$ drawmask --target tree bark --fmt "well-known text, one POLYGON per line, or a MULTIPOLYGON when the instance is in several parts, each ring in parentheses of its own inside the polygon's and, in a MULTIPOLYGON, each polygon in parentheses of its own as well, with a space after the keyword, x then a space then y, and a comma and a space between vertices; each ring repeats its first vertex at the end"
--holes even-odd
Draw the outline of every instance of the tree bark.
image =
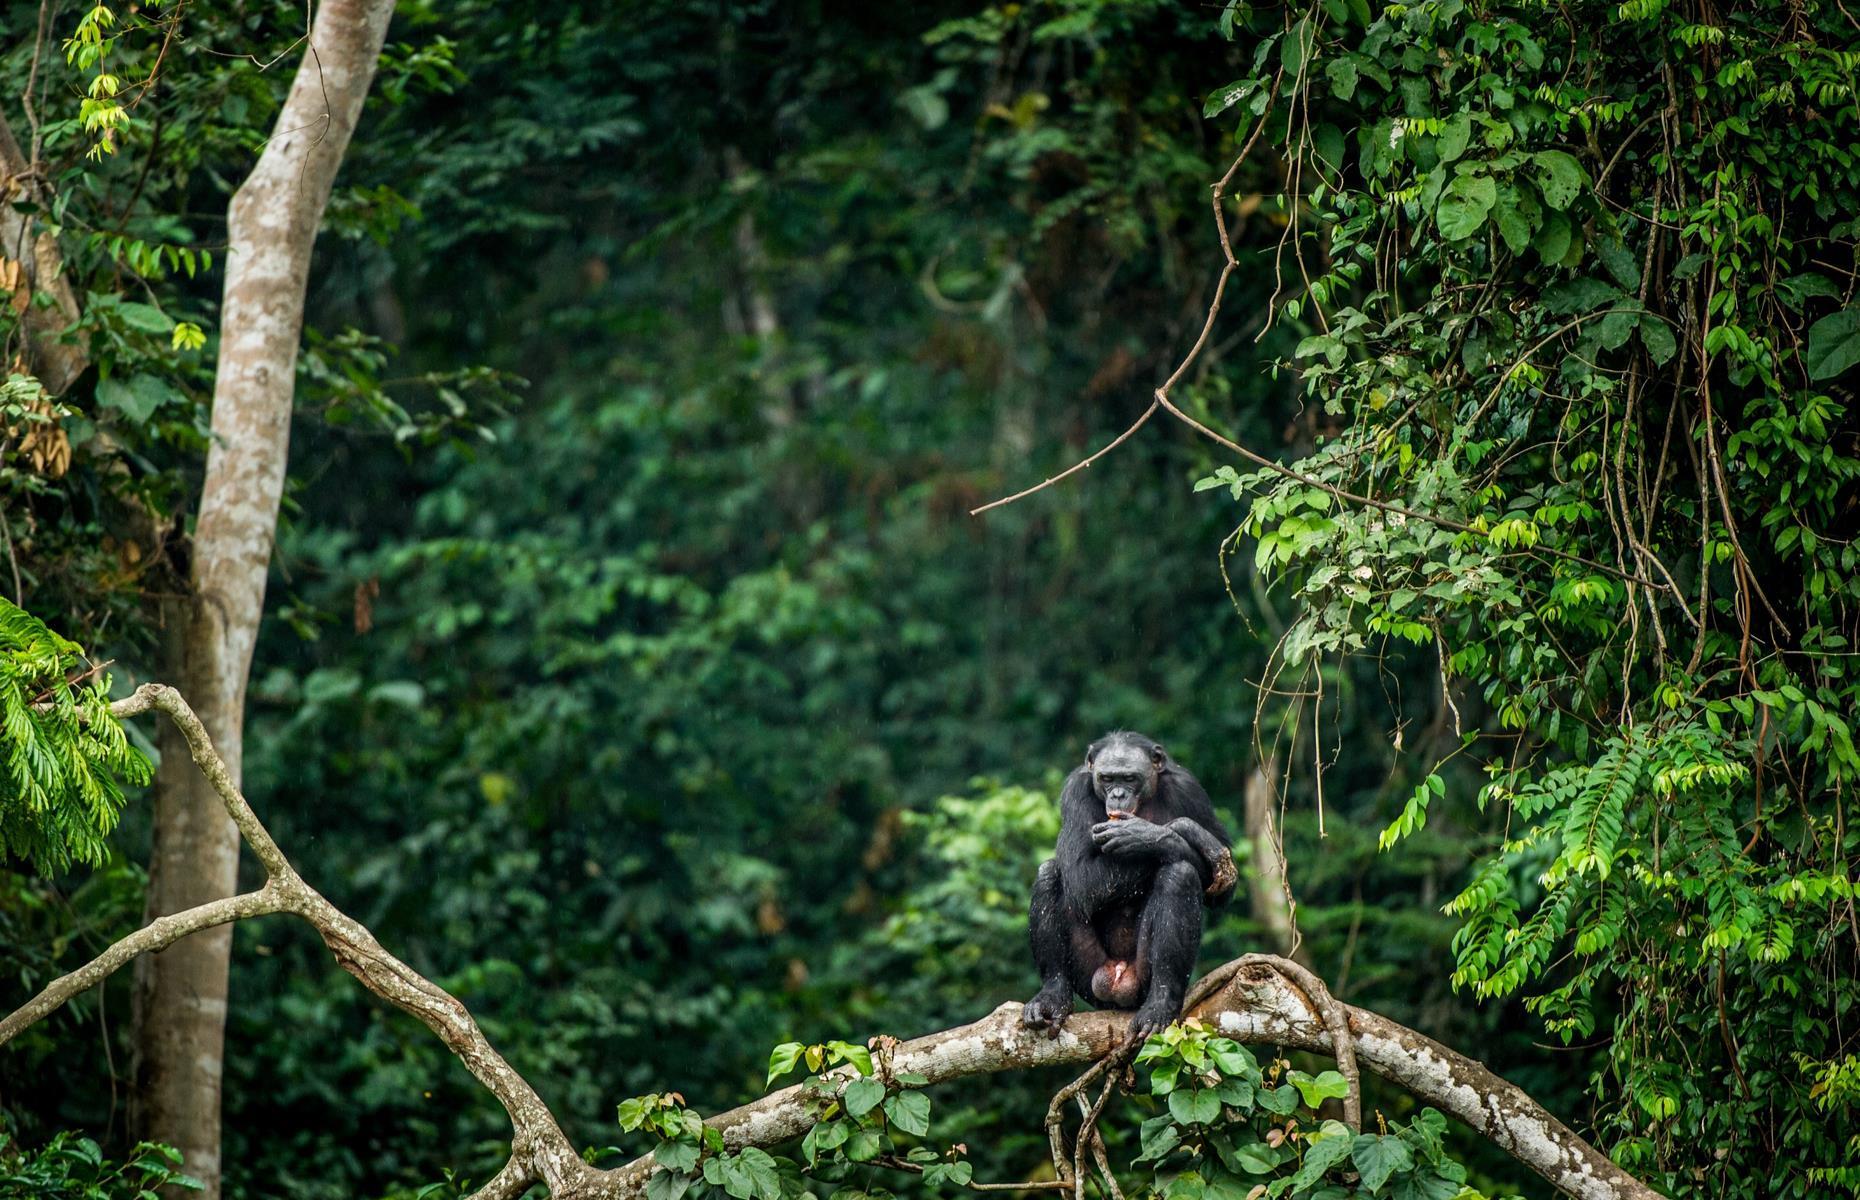
MULTIPOLYGON (((188 594, 168 614, 174 671, 195 703, 236 784, 241 772, 243 710, 285 474, 294 384, 312 247, 339 165, 362 110, 392 14, 392 0, 323 0, 316 13, 305 54, 260 160, 231 202, 212 434, 196 527, 188 594)), ((205 1183, 204 1200, 219 1195, 220 1094, 231 926, 219 924, 137 962, 135 1120, 139 1135, 181 1149, 188 1172, 205 1183)), ((212 787, 193 769, 187 747, 171 729, 163 729, 147 906, 151 920, 232 895, 237 883, 239 836, 212 787)))
POLYGON ((26 340, 25 353, 33 372, 50 395, 60 397, 88 365, 87 348, 80 338, 65 339, 64 333, 79 317, 80 311, 74 290, 64 274, 61 254, 51 232, 38 228, 37 220, 13 207, 20 201, 43 205, 46 196, 34 162, 29 161, 5 118, 0 116, 0 268, 10 261, 20 264, 20 287, 28 299, 36 292, 51 298, 50 306, 26 305, 18 315, 26 340))
POLYGON ((1279 793, 1277 756, 1268 755, 1260 759, 1249 776, 1244 791, 1244 833, 1250 849, 1249 894, 1251 914, 1270 935, 1278 952, 1308 968, 1312 965, 1296 933, 1287 884, 1281 841, 1275 830, 1272 809, 1279 793))

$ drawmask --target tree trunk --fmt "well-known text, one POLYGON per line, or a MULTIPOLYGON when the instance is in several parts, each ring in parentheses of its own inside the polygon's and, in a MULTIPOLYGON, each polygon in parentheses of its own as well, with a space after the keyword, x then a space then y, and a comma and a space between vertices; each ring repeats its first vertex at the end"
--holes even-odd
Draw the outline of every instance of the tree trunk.
POLYGON ((1248 778, 1244 793, 1244 833, 1250 849, 1249 894, 1251 913, 1272 938, 1273 951, 1308 967, 1312 967, 1297 935, 1287 886, 1281 840, 1274 827, 1273 808, 1279 792, 1277 757, 1269 755, 1259 761, 1248 778))
MULTIPOLYGON (((315 16, 308 47, 258 164, 231 202, 218 364, 206 471, 193 543, 189 594, 171 608, 168 623, 175 681, 187 690, 236 780, 241 774, 243 710, 285 474, 294 384, 312 247, 340 162, 361 113, 392 14, 392 0, 323 0, 315 16)), ((139 963, 136 997, 136 1125, 140 1136, 180 1148, 188 1172, 204 1182, 206 1200, 219 1196, 220 1096, 231 927, 222 927, 192 936, 139 963)), ((239 836, 214 790, 192 767, 187 747, 171 730, 163 729, 147 909, 152 919, 232 894, 237 882, 239 836)))
POLYGON ((81 314, 75 293, 64 273, 56 238, 33 217, 14 208, 18 202, 43 207, 46 197, 37 163, 29 160, 4 117, 0 117, 0 279, 14 293, 9 299, 15 304, 26 339, 25 356, 33 372, 51 396, 61 396, 87 366, 87 351, 82 339, 63 340, 63 333, 81 314), (35 293, 49 298, 49 305, 26 303, 35 293))

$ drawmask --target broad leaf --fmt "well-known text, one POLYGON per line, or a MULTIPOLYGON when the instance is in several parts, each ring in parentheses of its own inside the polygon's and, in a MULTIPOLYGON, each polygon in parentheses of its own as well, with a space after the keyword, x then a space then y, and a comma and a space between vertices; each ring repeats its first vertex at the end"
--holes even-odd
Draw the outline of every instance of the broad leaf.
POLYGON ((1414 1162, 1411 1148, 1398 1137, 1363 1134, 1356 1137, 1350 1153, 1366 1190, 1373 1191, 1380 1189, 1394 1172, 1411 1168, 1414 1162))
POLYGON ((1809 328, 1803 359, 1811 379, 1822 380, 1837 377, 1860 360, 1860 308, 1850 308, 1823 318, 1809 328))

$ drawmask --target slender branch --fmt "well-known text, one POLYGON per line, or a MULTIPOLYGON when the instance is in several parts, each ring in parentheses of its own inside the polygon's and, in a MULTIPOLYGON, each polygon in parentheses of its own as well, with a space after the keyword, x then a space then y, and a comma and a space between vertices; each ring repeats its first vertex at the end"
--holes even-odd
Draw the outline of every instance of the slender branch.
POLYGON ((138 955, 161 949, 200 929, 267 913, 291 912, 316 928, 338 963, 373 993, 425 1023, 507 1111, 513 1130, 512 1159, 476 1194, 483 1200, 508 1200, 540 1181, 560 1200, 593 1193, 586 1189, 599 1172, 580 1158, 537 1093, 490 1044, 463 1003, 387 951, 367 929, 331 904, 298 875, 241 793, 198 716, 175 688, 149 683, 111 707, 118 720, 157 710, 167 715, 182 735, 193 759, 269 877, 259 891, 215 901, 156 920, 112 945, 93 961, 47 986, 40 994, 0 1022, 0 1045, 138 955))
POLYGON ((1090 466, 1125 442, 1147 423, 1161 404, 1165 403, 1169 392, 1201 354, 1216 323, 1228 281, 1239 262, 1233 252, 1222 203, 1226 190, 1253 149, 1265 127, 1271 110, 1269 105, 1257 122, 1252 133, 1223 175, 1211 188, 1211 201, 1224 261, 1218 276, 1211 303, 1196 339, 1174 370, 1157 390, 1155 398, 1146 410, 1119 436, 1095 453, 1037 485, 971 510, 971 516, 1012 503, 1038 492, 1090 466))
POLYGON ((1013 503, 1053 485, 1075 473, 1089 467, 1124 443, 1146 424, 1156 411, 1158 404, 1153 403, 1125 430, 1113 440, 1094 453, 1057 474, 1049 477, 1040 483, 1012 495, 995 500, 970 510, 970 515, 975 516, 990 510, 1013 503))
POLYGON ((48 983, 33 998, 0 1021, 0 1047, 7 1044, 22 1031, 67 1003, 72 998, 98 985, 115 972, 141 954, 155 952, 194 932, 232 922, 281 911, 287 906, 283 892, 270 882, 257 891, 220 899, 156 919, 144 927, 114 943, 88 963, 48 983))
MULTIPOLYGON (((973 1191, 1010 1191, 1069 1190, 1071 1185, 1063 1180, 1042 1180, 1011 1182, 981 1182, 972 1180, 964 1186, 973 1191)), ((925 1167, 893 1155, 883 1155, 873 1161, 873 1165, 921 1175, 925 1172, 925 1167)))

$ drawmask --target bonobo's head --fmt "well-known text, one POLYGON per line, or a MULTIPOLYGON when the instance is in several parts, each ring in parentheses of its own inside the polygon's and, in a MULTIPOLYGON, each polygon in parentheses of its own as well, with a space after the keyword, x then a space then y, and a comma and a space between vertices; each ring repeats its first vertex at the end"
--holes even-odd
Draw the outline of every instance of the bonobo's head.
POLYGON ((1108 735, 1089 748, 1087 762, 1092 775, 1094 793, 1103 803, 1108 817, 1113 820, 1134 815, 1155 793, 1159 776, 1167 760, 1166 752, 1160 744, 1142 735, 1120 731, 1108 735))

